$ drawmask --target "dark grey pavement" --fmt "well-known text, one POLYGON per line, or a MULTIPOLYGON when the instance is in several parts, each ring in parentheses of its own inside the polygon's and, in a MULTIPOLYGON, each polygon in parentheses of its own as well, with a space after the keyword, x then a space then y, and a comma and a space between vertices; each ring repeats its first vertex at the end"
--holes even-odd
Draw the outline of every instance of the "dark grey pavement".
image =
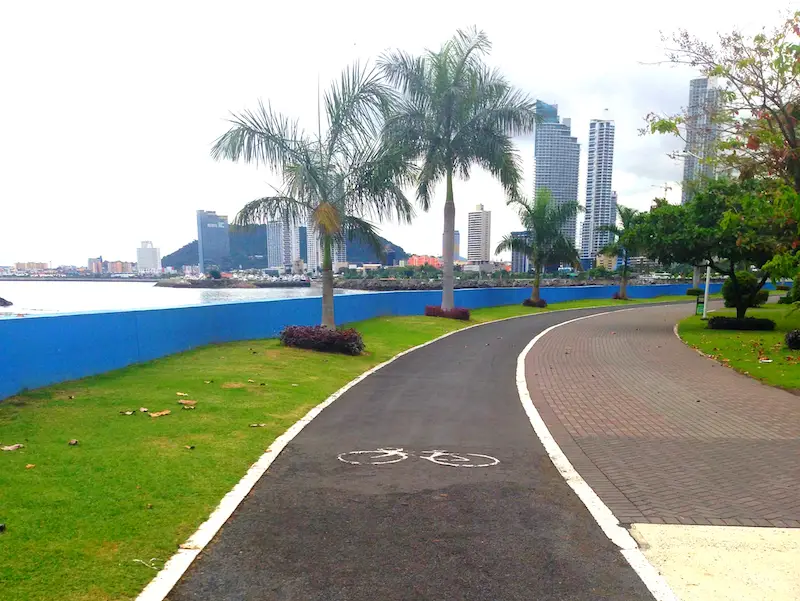
POLYGON ((467 601, 630 600, 652 599, 646 588, 553 467, 522 409, 515 383, 516 358, 533 336, 553 324, 597 311, 583 310, 540 315, 472 328, 405 356, 355 386, 312 421, 278 458, 168 597, 172 601, 206 600, 267 601, 366 601, 459 600, 467 601), (407 460, 387 465, 351 465, 336 459, 339 453, 399 446, 413 454, 407 460), (498 465, 480 468, 448 467, 418 457, 433 449, 490 455, 500 460, 498 465))

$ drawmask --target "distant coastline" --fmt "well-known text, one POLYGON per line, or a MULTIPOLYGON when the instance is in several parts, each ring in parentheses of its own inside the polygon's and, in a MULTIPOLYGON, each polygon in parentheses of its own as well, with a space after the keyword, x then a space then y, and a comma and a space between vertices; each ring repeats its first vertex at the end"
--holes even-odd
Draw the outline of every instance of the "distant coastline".
POLYGON ((201 279, 193 280, 175 279, 161 280, 156 283, 156 287, 187 288, 222 289, 245 289, 268 288, 308 288, 312 284, 308 281, 292 281, 286 280, 282 281, 260 280, 243 280, 228 278, 223 279, 201 279))
POLYGON ((112 278, 108 277, 102 278, 76 277, 37 277, 15 276, 0 276, 0 282, 15 282, 17 281, 32 282, 113 282, 111 283, 122 282, 155 283, 162 280, 155 278, 112 278))

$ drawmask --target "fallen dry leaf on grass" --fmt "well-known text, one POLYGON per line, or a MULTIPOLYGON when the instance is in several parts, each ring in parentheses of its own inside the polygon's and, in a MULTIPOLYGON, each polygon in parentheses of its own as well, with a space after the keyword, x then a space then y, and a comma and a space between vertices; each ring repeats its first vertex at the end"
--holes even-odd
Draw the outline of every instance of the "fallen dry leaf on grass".
POLYGON ((157 412, 148 414, 153 418, 155 418, 168 415, 172 412, 169 410, 164 410, 157 412))
POLYGON ((148 408, 144 407, 140 407, 139 411, 143 413, 147 413, 148 412, 148 408))
POLYGON ((76 439, 72 439, 68 441, 68 445, 73 446, 75 446, 79 444, 79 441, 76 439))
POLYGON ((253 428, 258 427, 265 427, 268 425, 264 423, 253 423, 255 424, 249 424, 251 425, 249 427, 253 428))
POLYGON ((192 406, 196 405, 197 401, 193 400, 183 399, 176 401, 180 404, 186 406, 192 406))
POLYGON ((35 468, 35 464, 27 464, 26 467, 26 469, 31 469, 35 468))
POLYGON ((176 392, 176 395, 178 396, 185 397, 190 395, 188 393, 180 392, 176 392))
POLYGON ((182 409, 185 410, 194 410, 195 408, 195 406, 183 406, 182 409))
POLYGON ((127 411, 120 411, 119 413, 126 416, 135 415, 137 411, 133 410, 129 410, 127 411))
POLYGON ((192 450, 196 447, 193 445, 187 445, 184 447, 188 450, 192 450))
POLYGON ((251 379, 248 379, 247 382, 250 383, 255 383, 255 381, 251 379))
POLYGON ((24 447, 24 445, 22 444, 14 444, 12 445, 4 446, 0 447, 0 450, 5 451, 14 451, 24 447))
POLYGON ((204 381, 205 384, 209 384, 213 382, 213 380, 208 380, 204 381))

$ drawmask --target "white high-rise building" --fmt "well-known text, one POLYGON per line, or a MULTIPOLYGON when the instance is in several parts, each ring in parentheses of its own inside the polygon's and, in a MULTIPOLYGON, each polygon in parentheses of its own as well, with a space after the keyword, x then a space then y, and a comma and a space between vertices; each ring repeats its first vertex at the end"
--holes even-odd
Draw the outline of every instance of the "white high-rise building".
POLYGON ((140 248, 137 249, 137 271, 140 273, 161 273, 161 268, 160 249, 154 247, 152 241, 143 241, 140 248))
POLYGON ((715 166, 710 161, 713 157, 715 146, 719 136, 718 127, 714 120, 714 116, 719 108, 720 98, 720 89, 712 85, 706 77, 691 80, 685 127, 686 131, 686 143, 684 159, 684 169, 682 187, 682 205, 691 199, 694 192, 693 187, 701 179, 715 177, 715 166))
POLYGON ((491 235, 491 211, 485 211, 483 205, 479 204, 474 212, 468 213, 468 238, 467 259, 474 262, 489 261, 491 256, 490 233, 491 235))
POLYGON ((582 228, 580 257, 585 266, 592 263, 600 250, 611 241, 611 233, 600 230, 600 226, 615 224, 617 218, 616 209, 617 201, 616 194, 612 190, 612 184, 615 126, 614 121, 594 119, 590 122, 589 141, 588 148, 585 216, 582 228))
POLYGON ((299 226, 279 221, 271 221, 267 223, 267 264, 269 268, 283 268, 289 272, 292 268, 295 261, 301 257, 300 248, 300 239, 299 226))
MULTIPOLYGON (((536 101, 536 111, 541 120, 534 128, 534 168, 533 172, 534 188, 534 198, 539 190, 545 189, 549 191, 553 200, 558 204, 569 202, 577 202, 578 198, 579 164, 580 148, 576 138, 571 135, 571 120, 567 118, 559 119, 558 106, 536 101)), ((568 240, 576 244, 577 228, 577 220, 572 218, 563 225, 562 232, 568 240)))
MULTIPOLYGON (((323 260, 323 252, 321 243, 318 235, 316 229, 312 223, 307 226, 307 270, 312 271, 321 271, 323 260)), ((346 244, 334 242, 332 250, 332 262, 333 270, 337 271, 340 267, 347 267, 346 244)))

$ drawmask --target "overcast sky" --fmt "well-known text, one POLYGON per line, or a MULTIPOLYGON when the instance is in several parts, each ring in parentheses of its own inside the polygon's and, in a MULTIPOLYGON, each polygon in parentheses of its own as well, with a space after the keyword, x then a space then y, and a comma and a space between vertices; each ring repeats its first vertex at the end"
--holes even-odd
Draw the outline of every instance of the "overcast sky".
MULTIPOLYGON (((680 200, 681 165, 665 155, 679 145, 675 139, 638 136, 644 114, 650 111, 676 111, 686 103, 692 71, 648 64, 664 57, 659 32, 685 27, 707 38, 736 26, 773 25, 794 2, 761 0, 757 9, 741 0, 680 0, 658 5, 627 2, 478 2, 437 0, 393 2, 256 2, 100 1, 4 1, 0 11, 0 266, 23 260, 85 265, 89 256, 133 261, 139 241, 151 240, 166 254, 196 238, 195 210, 206 209, 233 216, 244 203, 269 192, 267 182, 278 183, 268 172, 251 166, 214 162, 208 154, 212 141, 226 130, 226 114, 254 106, 260 97, 310 128, 315 127, 317 77, 324 86, 352 61, 374 58, 387 48, 399 47, 415 53, 439 45, 459 28, 475 25, 486 31, 495 46, 489 62, 500 67, 514 84, 544 102, 558 103, 561 115, 572 118, 573 133, 581 142, 581 179, 579 199, 583 204, 588 123, 593 117, 616 120, 616 147, 613 182, 620 203, 644 210, 666 181, 670 201, 680 200)), ((492 245, 520 223, 507 207, 500 185, 478 170, 469 182, 455 182, 456 223, 465 244, 467 212, 480 202, 492 211, 492 245)), ((410 252, 441 254, 443 190, 438 190, 431 212, 419 214, 412 227, 382 224, 382 234, 410 252)), ((529 183, 533 157, 530 141, 518 141, 529 183)))

